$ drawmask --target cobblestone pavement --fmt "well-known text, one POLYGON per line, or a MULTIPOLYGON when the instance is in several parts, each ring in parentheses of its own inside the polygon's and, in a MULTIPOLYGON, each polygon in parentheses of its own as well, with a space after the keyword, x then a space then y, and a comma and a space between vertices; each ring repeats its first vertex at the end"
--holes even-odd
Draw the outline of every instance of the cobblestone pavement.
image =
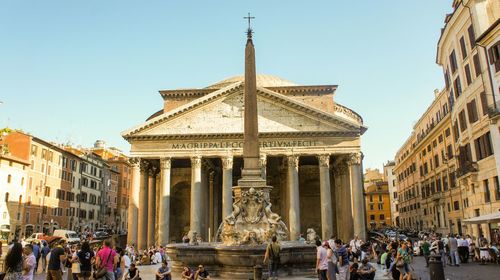
MULTIPOLYGON (((445 269, 445 280, 476 280, 499 279, 500 265, 491 264, 483 265, 476 263, 466 263, 468 264, 463 264, 459 267, 455 267, 447 266, 445 269)), ((423 257, 416 257, 412 265, 416 279, 423 280, 430 280, 429 275, 428 268, 425 267, 425 262, 423 257)), ((139 269, 143 280, 151 280, 155 279, 154 275, 158 267, 156 264, 151 266, 140 266, 139 269)), ((314 275, 303 277, 291 277, 283 276, 279 279, 302 280, 318 279, 316 278, 318 277, 314 275)), ((389 280, 390 278, 383 276, 382 268, 378 265, 374 264, 377 269, 376 280, 389 280)), ((35 278, 37 280, 45 280, 45 274, 38 273, 35 278)), ((175 274, 173 279, 180 279, 175 274)), ((67 279, 66 273, 63 279, 67 279)), ((211 279, 217 279, 216 277, 211 279)))

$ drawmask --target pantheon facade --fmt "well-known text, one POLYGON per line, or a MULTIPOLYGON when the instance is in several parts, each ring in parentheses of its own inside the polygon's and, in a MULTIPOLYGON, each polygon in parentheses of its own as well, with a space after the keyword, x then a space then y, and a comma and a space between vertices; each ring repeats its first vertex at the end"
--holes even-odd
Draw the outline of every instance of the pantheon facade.
MULTIPOLYGON (((243 107, 244 76, 236 76, 201 89, 160 90, 164 107, 139 125, 126 131, 121 134, 131 145, 131 154, 133 165, 133 179, 129 205, 128 242, 136 244, 139 250, 156 244, 163 245, 172 242, 181 242, 183 235, 190 231, 196 231, 203 241, 214 241, 221 221, 233 211, 233 199, 232 188, 241 177, 243 142, 243 107)), ((296 240, 302 232, 306 236, 308 229, 313 229, 323 238, 328 238, 333 234, 347 241, 355 234, 366 237, 366 225, 362 176, 361 136, 366 130, 361 117, 354 111, 335 102, 334 97, 337 85, 314 85, 302 86, 271 75, 257 75, 258 120, 262 176, 272 188, 271 199, 273 212, 279 214, 289 229, 289 239, 296 240)))

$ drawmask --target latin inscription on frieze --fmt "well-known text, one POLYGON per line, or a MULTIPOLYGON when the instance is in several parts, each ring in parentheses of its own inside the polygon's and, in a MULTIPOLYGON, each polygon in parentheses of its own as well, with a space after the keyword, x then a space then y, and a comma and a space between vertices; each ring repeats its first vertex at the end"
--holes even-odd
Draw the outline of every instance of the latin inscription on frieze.
MULTIPOLYGON (((172 150, 198 149, 243 149, 243 141, 214 141, 212 142, 188 142, 174 143, 170 144, 172 150)), ((318 145, 318 141, 312 140, 260 140, 260 148, 271 148, 304 147, 313 147, 318 145)))

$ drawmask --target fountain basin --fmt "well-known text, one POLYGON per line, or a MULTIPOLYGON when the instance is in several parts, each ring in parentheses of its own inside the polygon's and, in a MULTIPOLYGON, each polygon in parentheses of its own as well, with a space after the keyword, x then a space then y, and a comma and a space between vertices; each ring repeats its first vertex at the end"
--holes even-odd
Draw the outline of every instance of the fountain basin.
MULTIPOLYGON (((181 272, 183 267, 187 266, 194 270, 199 264, 203 264, 210 274, 221 278, 230 279, 253 279, 253 269, 255 265, 263 265, 265 273, 267 273, 267 266, 263 264, 264 256, 267 245, 251 245, 227 246, 220 243, 201 243, 197 245, 182 244, 176 243, 167 246, 167 253, 172 260, 172 268, 174 272, 181 272)), ((295 242, 281 242, 281 251, 280 256, 281 262, 279 274, 282 276, 293 275, 301 276, 313 274, 315 270, 316 254, 316 248, 314 245, 295 242)))

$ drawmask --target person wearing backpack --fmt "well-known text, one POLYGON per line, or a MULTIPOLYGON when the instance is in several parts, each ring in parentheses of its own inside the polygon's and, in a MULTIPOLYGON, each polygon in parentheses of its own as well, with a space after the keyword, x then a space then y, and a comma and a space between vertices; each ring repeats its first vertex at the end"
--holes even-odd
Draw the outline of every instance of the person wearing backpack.
POLYGON ((272 242, 267 246, 264 258, 264 263, 265 265, 268 261, 269 263, 269 279, 278 279, 278 272, 280 261, 280 254, 281 248, 278 242, 277 243, 277 238, 278 237, 274 236, 272 238, 272 242))

